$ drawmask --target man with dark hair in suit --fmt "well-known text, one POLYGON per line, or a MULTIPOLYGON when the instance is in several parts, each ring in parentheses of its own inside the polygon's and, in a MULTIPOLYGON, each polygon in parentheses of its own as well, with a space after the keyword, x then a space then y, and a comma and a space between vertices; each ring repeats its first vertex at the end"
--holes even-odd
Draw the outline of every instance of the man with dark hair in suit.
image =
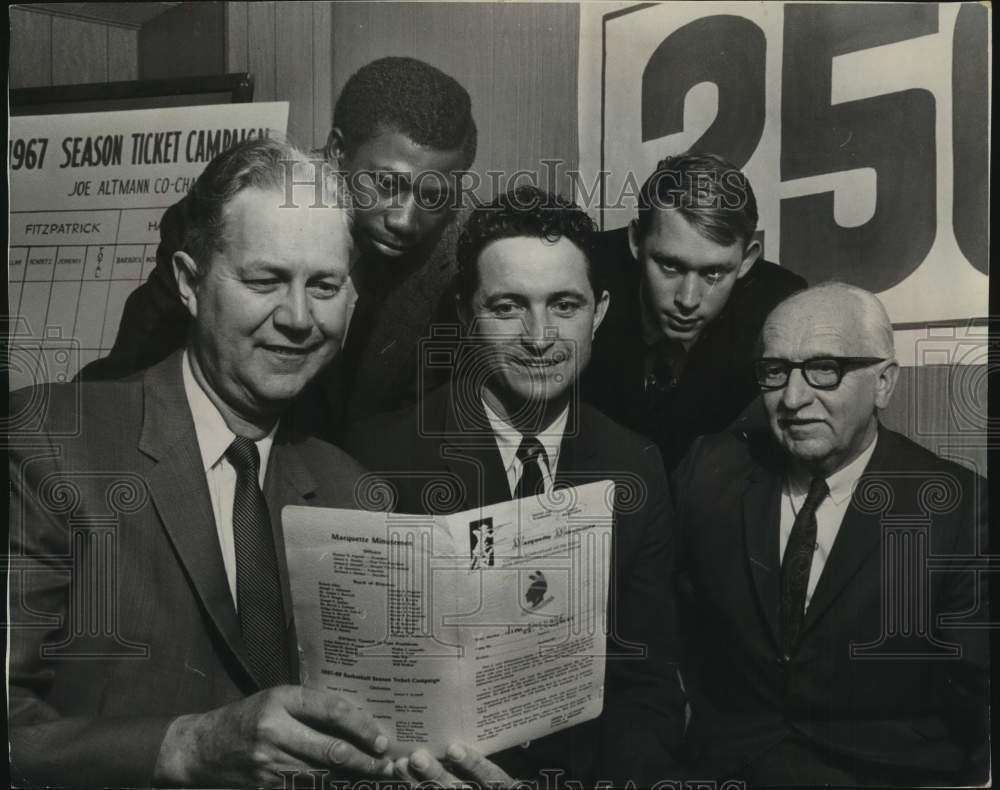
POLYGON ((976 785, 986 781, 988 765, 988 643, 985 578, 967 563, 986 550, 985 480, 881 426, 876 413, 888 404, 897 380, 892 328, 881 302, 867 290, 830 283, 794 295, 777 306, 764 323, 755 371, 770 425, 759 433, 723 433, 697 440, 672 479, 682 536, 681 568, 686 654, 683 674, 693 710, 687 737, 694 776, 743 779, 752 785, 976 785))
POLYGON ((466 331, 452 383, 424 395, 416 407, 357 425, 349 432, 346 446, 395 489, 401 512, 453 512, 603 479, 616 481, 609 612, 613 628, 609 638, 604 710, 600 718, 484 759, 467 747, 455 747, 444 766, 423 751, 397 766, 398 773, 420 780, 451 781, 455 775, 484 782, 509 781, 508 775, 533 780, 545 769, 560 770, 591 783, 599 779, 648 786, 673 771, 672 754, 683 728, 683 696, 677 679, 671 580, 673 548, 671 510, 664 470, 656 447, 578 400, 575 385, 589 359, 592 339, 608 307, 608 294, 596 281, 592 255, 595 226, 585 213, 568 201, 524 186, 471 213, 458 244, 458 312, 466 331), (625 655, 636 645, 644 646, 645 658, 625 655))
MULTIPOLYGON (((318 382, 314 428, 322 434, 337 435, 343 420, 371 415, 412 403, 416 396, 416 345, 441 310, 450 311, 451 305, 443 302, 453 274, 453 235, 447 235, 459 203, 461 174, 471 166, 476 154, 477 132, 467 91, 454 79, 422 61, 405 57, 387 57, 368 63, 348 79, 335 105, 332 129, 321 155, 345 174, 355 202, 353 233, 362 258, 351 277, 358 294, 344 348, 318 382)), ((161 245, 151 278, 128 298, 112 354, 84 368, 81 379, 120 378, 161 360, 183 344, 188 321, 169 263, 184 221, 184 201, 167 210, 161 223, 161 245)))
POLYGON ((593 360, 582 381, 583 397, 620 423, 655 439, 670 470, 697 436, 722 430, 739 417, 757 395, 751 372, 753 345, 765 316, 782 298, 806 286, 801 277, 761 258, 762 245, 755 236, 758 214, 754 190, 741 171, 717 155, 692 153, 662 159, 640 189, 638 215, 627 228, 601 234, 597 259, 603 267, 613 299, 602 332, 595 341, 593 360))
POLYGON ((186 346, 146 370, 120 381, 41 385, 13 393, 8 435, 12 497, 11 553, 21 571, 12 578, 9 678, 11 773, 19 786, 275 786, 285 784, 290 771, 324 770, 339 777, 386 774, 388 740, 370 715, 333 694, 300 687, 280 515, 283 504, 355 507, 355 489, 364 470, 352 459, 281 416, 301 391, 337 353, 345 330, 353 246, 346 187, 327 165, 324 181, 328 211, 310 209, 313 186, 295 208, 287 206, 285 172, 308 178, 315 164, 284 143, 256 139, 226 151, 210 163, 187 195, 182 243, 171 257, 181 303, 190 317, 186 346))

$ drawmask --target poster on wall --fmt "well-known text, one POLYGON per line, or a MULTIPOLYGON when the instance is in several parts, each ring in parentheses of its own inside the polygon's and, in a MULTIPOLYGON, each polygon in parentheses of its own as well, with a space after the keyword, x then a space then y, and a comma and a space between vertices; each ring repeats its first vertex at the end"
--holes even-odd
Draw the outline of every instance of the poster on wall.
POLYGON ((664 4, 604 3, 581 6, 579 117, 581 183, 597 187, 589 210, 605 230, 623 226, 634 216, 637 190, 662 157, 691 150, 719 153, 745 172, 756 191, 765 256, 802 274, 812 283, 836 278, 869 289, 881 297, 897 330, 937 328, 983 327, 988 310, 990 25, 989 9, 979 4, 673 2, 664 4))
POLYGON ((162 211, 183 197, 200 172, 219 152, 244 139, 285 134, 289 103, 274 102, 11 118, 9 136, 9 227, 8 306, 10 317, 9 390, 44 381, 68 381, 87 363, 107 354, 114 343, 126 297, 145 280, 155 264, 162 211))

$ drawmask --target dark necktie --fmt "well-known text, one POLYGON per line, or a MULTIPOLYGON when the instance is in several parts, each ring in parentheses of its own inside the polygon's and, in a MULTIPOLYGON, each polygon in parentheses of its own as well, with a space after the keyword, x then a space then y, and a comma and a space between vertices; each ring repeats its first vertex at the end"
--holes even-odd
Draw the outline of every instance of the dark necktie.
POLYGON ((783 655, 787 658, 791 656, 803 624, 806 594, 815 547, 817 531, 816 511, 829 492, 826 481, 821 477, 816 477, 811 480, 809 491, 802 507, 796 516, 789 536, 781 566, 780 624, 783 655))
POLYGON ((644 388, 649 408, 653 408, 663 401, 666 394, 671 392, 678 386, 687 358, 687 353, 679 342, 669 339, 663 339, 646 349, 644 364, 645 371, 644 388))
POLYGON ((539 460, 547 464, 547 456, 544 448, 540 441, 535 436, 524 436, 518 449, 516 455, 522 466, 521 475, 515 490, 515 498, 519 499, 538 494, 543 492, 544 479, 539 464, 539 460))
POLYGON ((226 451, 226 457, 236 470, 237 477, 233 507, 233 524, 236 561, 237 605, 241 628, 251 668, 261 687, 265 688, 289 682, 290 674, 285 642, 286 636, 277 558, 268 510, 258 482, 260 459, 255 442, 245 437, 237 437, 226 451))

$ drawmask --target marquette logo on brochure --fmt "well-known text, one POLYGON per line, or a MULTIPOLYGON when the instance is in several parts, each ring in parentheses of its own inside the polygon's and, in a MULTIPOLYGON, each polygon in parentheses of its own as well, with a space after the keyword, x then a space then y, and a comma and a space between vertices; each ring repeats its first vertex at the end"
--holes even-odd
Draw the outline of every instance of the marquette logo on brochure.
POLYGON ((532 573, 528 576, 529 584, 527 591, 525 593, 525 598, 530 609, 535 610, 549 603, 553 600, 553 596, 545 597, 548 590, 548 584, 543 572, 539 570, 532 573))
POLYGON ((470 541, 471 569, 480 569, 486 567, 493 567, 495 563, 494 544, 494 529, 492 516, 482 519, 474 520, 469 523, 470 541))

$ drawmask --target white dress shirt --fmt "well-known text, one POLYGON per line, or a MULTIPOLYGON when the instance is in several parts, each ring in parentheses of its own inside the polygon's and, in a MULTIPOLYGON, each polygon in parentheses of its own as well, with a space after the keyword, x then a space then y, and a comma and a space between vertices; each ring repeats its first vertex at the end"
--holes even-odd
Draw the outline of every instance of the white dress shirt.
MULTIPOLYGON (((482 403, 488 420, 492 429, 506 474, 512 497, 522 474, 522 463, 516 456, 524 435, 508 424, 483 400, 482 403)), ((545 450, 547 462, 539 456, 535 458, 541 470, 545 494, 551 492, 556 474, 559 454, 562 440, 568 418, 568 405, 553 422, 536 436, 545 450)))
MULTIPOLYGON (((236 559, 233 526, 233 509, 236 481, 236 471, 226 458, 225 453, 236 437, 226 424, 221 414, 194 377, 186 350, 183 355, 182 374, 185 393, 192 415, 199 449, 211 499, 217 532, 228 582, 233 600, 237 603, 236 584, 236 559)), ((255 442, 260 456, 259 484, 263 487, 269 456, 277 424, 268 435, 255 442)), ((178 491, 177 496, 183 496, 187 493, 178 491)))
MULTIPOLYGON (((825 478, 830 491, 816 510, 817 529, 816 542, 807 587, 805 604, 807 608, 835 541, 855 488, 874 451, 878 436, 852 463, 825 478)), ((786 477, 781 499, 780 534, 780 556, 783 558, 796 515, 804 504, 809 488, 811 478, 805 471, 796 469, 786 477)))

